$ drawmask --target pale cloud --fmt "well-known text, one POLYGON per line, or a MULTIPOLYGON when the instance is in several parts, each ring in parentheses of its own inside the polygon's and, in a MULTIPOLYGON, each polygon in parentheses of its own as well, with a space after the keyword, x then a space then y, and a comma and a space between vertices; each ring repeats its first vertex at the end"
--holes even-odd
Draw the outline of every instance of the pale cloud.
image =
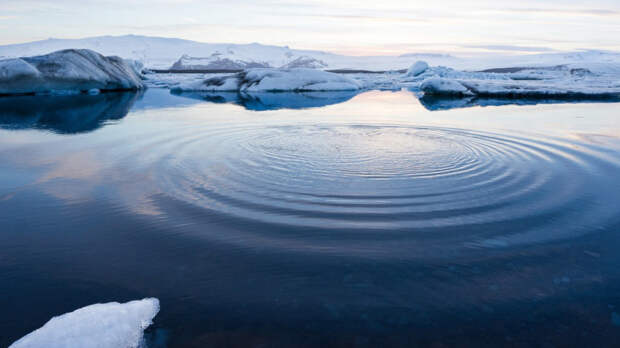
POLYGON ((510 51, 531 52, 547 52, 554 51, 554 49, 548 47, 538 46, 527 46, 507 45, 503 45, 497 44, 495 45, 462 45, 462 47, 467 48, 471 48, 488 50, 493 51, 510 51))
POLYGON ((567 16, 620 16, 620 11, 616 10, 608 9, 577 9, 555 8, 524 8, 518 9, 512 9, 500 10, 503 12, 521 13, 550 15, 567 16))
POLYGON ((178 37, 197 41, 239 43, 256 42, 310 49, 335 50, 342 53, 365 54, 393 54, 442 50, 484 50, 536 52, 551 50, 568 50, 580 47, 620 50, 620 43, 617 39, 620 29, 620 2, 616 0, 590 0, 586 8, 579 0, 546 0, 542 8, 540 0, 522 0, 516 5, 514 1, 484 0, 445 0, 432 2, 415 0, 384 0, 380 1, 332 0, 95 0, 0 0, 0 20, 10 20, 11 30, 0 37, 0 45, 54 37, 78 38, 87 36, 135 34, 158 36, 178 37))

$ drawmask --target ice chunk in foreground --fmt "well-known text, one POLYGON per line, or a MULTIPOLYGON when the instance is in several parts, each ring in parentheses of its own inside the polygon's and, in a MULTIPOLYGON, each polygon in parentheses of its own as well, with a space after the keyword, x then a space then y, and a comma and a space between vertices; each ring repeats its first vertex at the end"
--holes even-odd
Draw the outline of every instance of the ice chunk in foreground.
POLYGON ((128 302, 122 304, 116 302, 90 305, 53 318, 42 327, 34 331, 12 344, 9 348, 62 348, 73 347, 88 348, 92 347, 101 348, 129 348, 138 347, 143 339, 143 330, 148 327, 159 310, 159 301, 153 297, 141 300, 128 302))
POLYGON ((417 76, 426 71, 429 67, 429 66, 426 62, 422 61, 418 61, 412 65, 408 70, 406 74, 413 77, 417 76))
POLYGON ((75 92, 86 92, 92 90, 135 90, 143 88, 142 80, 136 72, 137 67, 131 66, 124 60, 118 57, 106 57, 93 51, 84 49, 69 49, 51 53, 47 55, 0 60, 0 94, 58 93, 75 92))
POLYGON ((354 80, 347 77, 334 73, 318 70, 302 68, 288 69, 277 69, 266 68, 262 69, 249 69, 237 74, 213 77, 205 80, 182 83, 172 89, 178 91, 237 91, 260 92, 289 91, 330 91, 357 90, 361 88, 361 84, 354 80))

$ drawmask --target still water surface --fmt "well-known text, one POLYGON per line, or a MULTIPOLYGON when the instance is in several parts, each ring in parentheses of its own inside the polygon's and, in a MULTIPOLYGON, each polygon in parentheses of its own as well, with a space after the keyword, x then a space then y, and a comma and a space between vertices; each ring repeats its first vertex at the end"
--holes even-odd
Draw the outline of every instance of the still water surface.
POLYGON ((159 297, 162 308, 147 336, 150 347, 343 346, 614 346, 620 337, 620 104, 600 103, 479 106, 452 101, 418 101, 410 91, 390 92, 239 95, 172 95, 166 90, 151 89, 142 95, 129 93, 56 97, 0 98, 0 346, 5 346, 57 315, 93 303, 159 297))

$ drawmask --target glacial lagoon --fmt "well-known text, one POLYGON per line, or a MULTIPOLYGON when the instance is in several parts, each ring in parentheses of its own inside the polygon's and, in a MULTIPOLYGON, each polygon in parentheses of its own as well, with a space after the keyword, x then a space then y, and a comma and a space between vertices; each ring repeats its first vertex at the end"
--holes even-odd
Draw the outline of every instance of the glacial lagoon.
POLYGON ((233 93, 172 93, 162 88, 138 93, 0 98, 0 309, 0 346, 5 346, 43 325, 49 318, 94 303, 157 297, 162 309, 145 335, 149 347, 252 346, 459 346, 464 347, 505 346, 607 346, 620 339, 620 106, 615 100, 536 100, 418 99, 413 91, 394 91, 237 94, 233 93))

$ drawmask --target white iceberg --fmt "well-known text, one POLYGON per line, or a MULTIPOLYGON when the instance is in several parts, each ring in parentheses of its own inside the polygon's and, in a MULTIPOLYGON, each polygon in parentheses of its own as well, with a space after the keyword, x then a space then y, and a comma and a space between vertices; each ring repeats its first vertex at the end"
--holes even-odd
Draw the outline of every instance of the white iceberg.
POLYGON ((25 336, 12 344, 9 348, 65 348, 69 347, 92 348, 132 348, 140 346, 143 340, 143 331, 152 324, 152 320, 159 311, 159 301, 153 297, 141 300, 128 302, 123 304, 115 302, 111 303, 90 305, 53 318, 42 327, 25 336))
POLYGON ((408 75, 406 76, 410 76, 414 77, 419 75, 426 71, 429 67, 428 63, 424 61, 418 61, 412 65, 408 70, 406 74, 408 75))
POLYGON ((427 79, 420 85, 420 90, 428 94, 437 95, 448 95, 452 96, 465 95, 471 95, 471 93, 464 85, 457 81, 445 78, 435 77, 427 79))
POLYGON ((126 61, 118 57, 106 57, 93 51, 84 49, 68 49, 40 56, 17 58, 0 60, 0 95, 49 93, 86 92, 96 90, 104 91, 111 90, 136 90, 144 87, 137 71, 138 67, 135 63, 130 64, 126 61))
POLYGON ((237 91, 260 92, 295 91, 332 91, 355 90, 362 88, 360 83, 348 77, 334 73, 318 70, 301 68, 289 69, 274 69, 267 68, 263 69, 249 69, 237 74, 218 76, 199 81, 194 81, 187 83, 182 83, 172 89, 178 91, 237 91))
POLYGON ((569 98, 616 97, 620 96, 620 64, 616 63, 573 64, 539 67, 512 67, 489 69, 478 72, 458 71, 442 67, 430 68, 417 79, 408 81, 415 83, 423 79, 419 85, 419 89, 426 94, 452 96, 456 95, 486 97, 513 98, 569 98))

